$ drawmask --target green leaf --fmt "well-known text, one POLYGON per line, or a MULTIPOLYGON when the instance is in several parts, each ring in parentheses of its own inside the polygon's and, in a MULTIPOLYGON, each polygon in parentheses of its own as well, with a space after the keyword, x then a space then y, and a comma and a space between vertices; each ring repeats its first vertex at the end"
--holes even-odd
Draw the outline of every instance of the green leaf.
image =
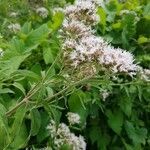
POLYGON ((48 128, 46 128, 50 121, 50 118, 47 112, 46 111, 42 111, 40 112, 41 118, 41 125, 39 131, 37 135, 37 142, 40 143, 46 139, 50 134, 47 129, 48 128))
POLYGON ((6 78, 10 76, 10 75, 16 71, 17 71, 17 70, 21 64, 29 55, 29 54, 25 55, 16 56, 9 58, 9 60, 3 61, 2 68, 2 70, 0 70, 0 74, 6 78))
POLYGON ((23 85, 17 82, 14 82, 12 85, 17 88, 25 95, 26 93, 24 88, 23 85))
POLYGON ((19 126, 19 132, 15 137, 13 141, 9 147, 8 150, 9 148, 12 149, 18 149, 25 148, 25 147, 27 143, 28 136, 28 132, 26 126, 24 122, 22 122, 20 126, 19 124, 20 128, 19 126))
POLYGON ((64 18, 64 14, 61 12, 56 12, 52 18, 53 23, 50 23, 49 26, 51 29, 55 31, 55 30, 59 29, 59 28, 62 24, 64 18))
POLYGON ((147 129, 145 128, 134 127, 133 123, 132 123, 128 121, 126 121, 125 127, 126 133, 127 131, 128 136, 133 142, 135 145, 142 144, 144 144, 145 146, 147 135, 147 129))
POLYGON ((139 44, 147 43, 148 42, 148 38, 147 38, 144 36, 140 36, 137 41, 138 41, 138 45, 139 44))
POLYGON ((81 123, 83 126, 86 121, 87 113, 88 113, 86 109, 85 109, 83 105, 84 105, 83 102, 84 104, 83 100, 84 102, 84 96, 83 98, 84 93, 80 91, 77 92, 72 94, 69 98, 68 102, 70 111, 76 113, 78 113, 80 115, 81 121, 81 123))
MULTIPOLYGON (((21 131, 22 126, 25 115, 27 110, 26 106, 23 106, 19 108, 15 114, 14 118, 15 117, 13 124, 11 128, 11 143, 13 143, 18 137, 21 131)), ((22 145, 22 140, 20 144, 19 142, 18 145, 22 145)))
POLYGON ((119 105, 121 109, 128 117, 131 116, 132 111, 132 107, 133 103, 132 102, 132 98, 131 97, 126 95, 125 93, 124 95, 120 96, 119 101, 119 105))
POLYGON ((102 132, 100 128, 101 127, 96 126, 92 126, 94 127, 90 128, 89 133, 90 138, 92 143, 93 144, 97 143, 98 148, 101 150, 107 150, 107 147, 110 141, 110 138, 106 133, 102 134, 102 132))
POLYGON ((45 40, 46 40, 46 37, 47 39, 49 32, 50 34, 50 31, 47 25, 48 24, 44 24, 38 28, 34 30, 29 33, 25 40, 26 47, 26 51, 28 52, 32 50, 33 49, 34 49, 45 40))
POLYGON ((28 34, 31 30, 31 22, 26 22, 21 29, 21 32, 24 34, 28 34))
POLYGON ((124 139, 122 139, 122 141, 126 149, 127 150, 134 150, 132 146, 126 143, 124 139))
POLYGON ((136 31, 136 23, 135 18, 136 16, 135 15, 130 13, 131 14, 126 14, 122 17, 122 21, 123 27, 122 36, 123 44, 125 48, 129 46, 129 40, 135 35, 136 31))
POLYGON ((13 91, 12 90, 8 88, 3 88, 5 89, 0 89, 0 94, 13 93, 15 92, 13 91))
POLYGON ((150 18, 150 3, 149 3, 144 7, 143 14, 145 16, 149 16, 150 18))
POLYGON ((41 126, 41 116, 38 110, 36 109, 32 109, 31 112, 31 135, 34 136, 38 134, 36 133, 38 133, 41 126))
POLYGON ((6 110, 4 106, 0 103, 0 111, 1 109, 0 114, 0 149, 3 149, 8 144, 10 139, 9 134, 8 121, 5 114, 6 112, 6 110))
POLYGON ((49 48, 43 49, 43 57, 46 64, 52 63, 54 60, 52 52, 50 46, 49 48))
POLYGON ((104 34, 105 33, 106 25, 106 14, 103 8, 101 7, 99 7, 98 10, 98 12, 97 12, 100 18, 100 25, 102 25, 102 33, 104 34))
POLYGON ((24 77, 27 77, 32 80, 37 81, 40 79, 40 76, 34 72, 30 70, 19 70, 15 73, 19 73, 17 74, 20 75, 24 77))
POLYGON ((112 113, 109 109, 106 113, 106 114, 108 118, 108 124, 113 131, 119 135, 120 135, 121 129, 122 131, 123 119, 123 115, 121 111, 117 110, 113 112, 112 113))
POLYGON ((72 146, 67 144, 65 144, 61 146, 60 150, 72 150, 72 146))

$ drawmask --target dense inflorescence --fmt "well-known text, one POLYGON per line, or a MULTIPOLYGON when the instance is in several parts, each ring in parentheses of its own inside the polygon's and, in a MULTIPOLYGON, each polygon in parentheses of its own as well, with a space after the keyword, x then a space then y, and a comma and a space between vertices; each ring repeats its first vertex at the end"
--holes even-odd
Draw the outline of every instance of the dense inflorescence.
POLYGON ((100 20, 98 15, 97 14, 97 6, 100 5, 96 2, 98 1, 91 0, 87 1, 83 0, 76 0, 74 4, 72 5, 67 6, 63 11, 64 12, 66 17, 65 18, 63 23, 61 33, 62 31, 62 36, 64 41, 63 46, 65 62, 74 68, 74 69, 81 70, 81 68, 85 68, 85 70, 91 70, 92 67, 92 73, 95 73, 97 69, 95 64, 99 64, 100 67, 110 71, 113 73, 125 73, 130 75, 134 75, 135 74, 137 70, 137 66, 134 62, 134 58, 132 54, 131 53, 119 48, 115 48, 105 41, 100 37, 99 37, 94 34, 95 32, 93 29, 94 25, 96 25, 99 21, 100 20), (87 66, 87 63, 89 67, 84 67, 87 66))
MULTIPOLYGON (((77 136, 73 133, 71 132, 69 128, 66 124, 62 123, 59 124, 57 128, 57 126, 56 123, 52 120, 48 126, 47 128, 49 131, 51 135, 51 137, 53 140, 55 149, 57 150, 61 149, 62 146, 66 144, 73 150, 86 150, 86 144, 84 139, 81 135, 77 136)), ((71 113, 71 118, 70 122, 72 120, 72 118, 77 124, 77 120, 74 120, 74 119, 80 119, 78 118, 76 118, 78 116, 74 116, 76 117, 73 119, 72 117, 72 115, 71 113)), ((70 119, 70 115, 69 113, 69 117, 70 119)), ((77 114, 73 114, 74 115, 75 115, 77 114)))
POLYGON ((40 7, 36 9, 36 13, 41 17, 44 19, 45 18, 47 18, 49 12, 48 11, 45 7, 40 7))

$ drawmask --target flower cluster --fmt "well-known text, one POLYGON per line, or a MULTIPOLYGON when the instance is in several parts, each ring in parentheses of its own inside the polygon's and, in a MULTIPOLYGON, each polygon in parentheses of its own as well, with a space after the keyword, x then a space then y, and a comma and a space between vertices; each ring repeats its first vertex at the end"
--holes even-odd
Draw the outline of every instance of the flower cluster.
POLYGON ((75 5, 70 5, 65 8, 63 12, 65 13, 65 19, 62 26, 62 30, 61 31, 63 36, 62 36, 64 40, 63 46, 64 54, 65 61, 76 69, 87 68, 84 70, 91 70, 90 68, 95 71, 97 67, 92 64, 99 64, 101 67, 114 73, 125 73, 130 75, 134 75, 137 70, 137 66, 134 62, 134 58, 132 54, 124 50, 119 48, 115 48, 105 41, 102 38, 95 35, 95 31, 93 31, 93 25, 97 24, 99 21, 99 16, 97 16, 97 9, 96 9, 98 4, 96 0, 76 0, 74 4, 75 5), (88 68, 82 66, 87 66, 88 63, 88 68))
POLYGON ((49 12, 48 11, 45 7, 40 7, 36 9, 36 13, 41 17, 44 19, 45 18, 47 18, 49 12))
POLYGON ((79 124, 80 122, 80 116, 77 114, 76 113, 68 112, 67 115, 68 120, 70 125, 79 124))
POLYGON ((102 100, 105 101, 108 96, 109 98, 110 93, 106 90, 102 91, 102 100))
POLYGON ((145 81, 150 81, 150 69, 143 69, 142 67, 138 67, 139 74, 141 79, 145 81))
POLYGON ((65 11, 65 15, 66 15, 68 19, 78 20, 85 23, 86 24, 91 24, 89 25, 97 23, 99 20, 99 18, 96 13, 96 2, 98 1, 91 0, 85 1, 87 0, 76 0, 74 5, 69 5, 71 6, 66 7, 65 11))
POLYGON ((18 13, 16 12, 12 12, 9 14, 11 15, 9 16, 14 18, 18 16, 18 13))
POLYGON ((16 33, 21 30, 21 28, 20 24, 16 23, 14 24, 12 24, 8 25, 8 29, 15 33, 16 33))
POLYGON ((69 128, 66 124, 62 123, 59 124, 57 128, 57 126, 56 123, 52 120, 50 124, 49 124, 47 128, 49 131, 51 135, 51 137, 53 140, 55 148, 56 149, 58 150, 62 148, 61 147, 65 144, 69 145, 72 149, 73 150, 86 150, 86 144, 83 137, 80 134, 79 137, 75 135, 75 134, 71 132, 69 128))

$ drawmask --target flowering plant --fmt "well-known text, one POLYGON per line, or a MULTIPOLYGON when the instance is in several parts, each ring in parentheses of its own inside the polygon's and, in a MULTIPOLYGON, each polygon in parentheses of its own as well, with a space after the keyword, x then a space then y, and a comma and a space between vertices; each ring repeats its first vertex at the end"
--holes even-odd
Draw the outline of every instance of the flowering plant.
MULTIPOLYGON (((103 150, 109 149, 113 150, 120 149, 132 150, 143 149, 147 149, 150 147, 149 118, 150 90, 149 50, 149 40, 148 29, 140 29, 141 24, 146 27, 149 23, 150 12, 149 14, 150 4, 145 0, 141 2, 128 0, 124 1, 112 0, 108 1, 98 0, 77 0, 73 1, 69 0, 63 1, 52 0, 35 1, 24 2, 26 1, 15 3, 11 2, 8 14, 4 11, 3 15, 0 19, 3 23, 0 29, 0 111, 0 149, 12 149, 16 150, 23 149, 39 149, 62 150, 84 150, 88 149, 103 150), (4 21, 6 17, 10 21, 4 21)), ((5 0, 0 7, 9 3, 5 0)))

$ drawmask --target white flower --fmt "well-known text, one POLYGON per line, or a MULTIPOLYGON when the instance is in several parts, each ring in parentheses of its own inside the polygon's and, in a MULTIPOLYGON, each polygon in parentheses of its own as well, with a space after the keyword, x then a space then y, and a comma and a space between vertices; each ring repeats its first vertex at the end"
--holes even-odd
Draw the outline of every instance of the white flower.
POLYGON ((63 29, 65 32, 67 34, 71 36, 75 36, 75 38, 80 37, 84 36, 82 35, 86 36, 90 34, 91 34, 92 31, 90 27, 88 27, 83 23, 79 21, 75 20, 71 20, 65 19, 63 23, 63 29))
POLYGON ((86 0, 76 0, 74 5, 67 6, 65 9, 65 13, 67 17, 71 18, 71 19, 83 21, 86 25, 87 23, 90 24, 95 24, 99 21, 99 17, 96 12, 97 11, 96 8, 96 3, 95 5, 94 1, 86 0))
POLYGON ((64 9, 60 7, 56 8, 54 8, 53 11, 54 13, 59 12, 64 12, 64 9))
POLYGON ((142 67, 138 67, 139 75, 140 73, 140 78, 145 81, 150 81, 150 69, 143 69, 142 67))
POLYGON ((109 95, 109 92, 107 90, 103 90, 105 91, 102 91, 102 99, 104 102, 109 95))
POLYGON ((48 11, 45 7, 40 7, 36 9, 36 13, 43 18, 47 18, 49 12, 48 11))
POLYGON ((69 59, 69 61, 74 68, 78 68, 78 65, 81 70, 80 65, 91 63, 99 63, 100 66, 106 70, 108 70, 114 73, 125 73, 130 75, 131 76, 135 74, 137 70, 137 66, 134 62, 134 58, 132 54, 124 50, 117 48, 115 48, 110 45, 101 38, 94 35, 94 31, 92 30, 92 26, 97 23, 97 16, 96 12, 97 2, 96 0, 76 0, 74 4, 75 5, 70 5, 65 8, 65 13, 66 17, 64 21, 62 26, 62 30, 64 42, 63 46, 64 54, 64 58, 69 59))
POLYGON ((55 137, 57 132, 56 124, 52 119, 50 123, 47 127, 47 128, 50 132, 51 133, 51 137, 54 138, 55 137))
POLYGON ((70 125, 79 124, 80 122, 80 116, 76 113, 68 112, 67 115, 68 120, 70 124, 70 125))
POLYGON ((17 17, 18 15, 18 13, 16 12, 11 12, 10 15, 10 17, 17 17))
POLYGON ((80 134, 79 137, 75 135, 75 134, 71 132, 69 128, 66 124, 62 123, 59 124, 58 127, 56 127, 56 123, 53 121, 51 121, 51 122, 48 126, 47 128, 49 131, 53 140, 54 145, 55 149, 60 150, 61 147, 65 144, 67 144, 72 147, 73 150, 86 150, 86 144, 83 137, 80 134))
POLYGON ((12 24, 8 25, 8 29, 14 32, 15 33, 16 33, 21 30, 21 28, 20 24, 16 23, 14 24, 12 24))

